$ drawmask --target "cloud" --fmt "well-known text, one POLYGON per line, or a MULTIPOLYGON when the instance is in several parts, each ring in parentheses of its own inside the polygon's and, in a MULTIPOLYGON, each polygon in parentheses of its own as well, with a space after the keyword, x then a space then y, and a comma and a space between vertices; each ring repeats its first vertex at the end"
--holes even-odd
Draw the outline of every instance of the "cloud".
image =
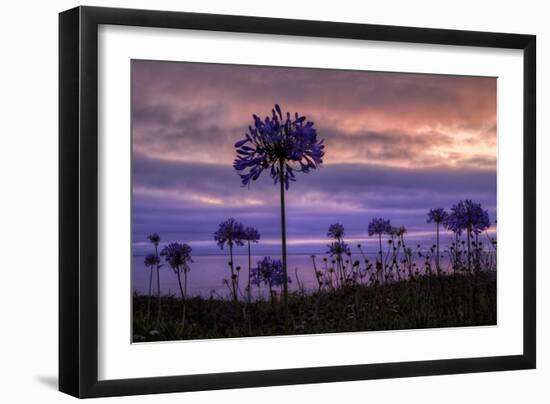
MULTIPOLYGON (((445 168, 423 169, 390 168, 383 166, 359 164, 330 165, 309 174, 302 174, 286 193, 287 220, 289 239, 303 239, 323 237, 329 224, 337 221, 345 223, 350 235, 364 235, 367 221, 376 216, 390 217, 394 222, 420 231, 428 229, 426 214, 429 208, 439 206, 447 208, 461 199, 471 198, 482 203, 490 212, 493 219, 496 208, 496 172, 489 170, 462 170, 445 168)), ((134 238, 142 241, 149 232, 156 231, 174 239, 210 240, 218 224, 227 218, 232 217, 259 228, 266 238, 278 239, 280 225, 278 188, 266 174, 248 188, 241 187, 238 177, 231 166, 157 160, 138 155, 134 160, 133 202, 134 238)))
POLYGON ((368 221, 375 216, 387 217, 419 234, 432 229, 426 222, 426 212, 431 206, 449 207, 460 199, 471 198, 482 203, 494 218, 496 208, 496 82, 494 78, 313 69, 281 68, 211 64, 132 61, 133 233, 135 242, 143 242, 149 232, 158 231, 165 240, 179 240, 193 243, 209 253, 217 251, 211 236, 221 221, 232 217, 259 228, 264 241, 270 239, 275 247, 280 234, 280 206, 278 188, 266 172, 248 188, 243 188, 232 165, 235 154, 234 143, 243 136, 255 113, 265 117, 276 102, 285 110, 301 112, 313 121, 327 147, 324 167, 310 174, 301 174, 286 194, 288 238, 290 242, 323 239, 329 223, 343 222, 350 237, 364 238, 368 221))
MULTIPOLYGON (((406 159, 417 165, 463 164, 475 153, 488 157, 496 155, 496 82, 494 78, 313 69, 281 68, 213 64, 134 61, 132 65, 133 89, 132 97, 134 150, 154 157, 175 160, 212 162, 232 158, 234 142, 240 138, 252 122, 251 114, 268 115, 276 102, 289 111, 299 111, 315 122, 321 136, 331 140, 335 162, 342 162, 345 157, 356 163, 360 158, 372 163, 403 166, 406 159), (454 160, 449 159, 451 151, 457 155, 454 160)), ((327 164, 333 163, 329 154, 327 164)))
MULTIPOLYGON (((421 168, 407 168, 368 164, 335 164, 321 168, 308 174, 299 174, 298 182, 290 188, 299 187, 301 192, 317 191, 330 192, 336 196, 342 193, 377 192, 392 192, 397 190, 405 192, 428 192, 446 194, 482 193, 487 192, 496 193, 496 172, 492 170, 441 167, 421 168)), ((222 198, 237 194, 253 199, 257 198, 273 200, 278 198, 278 187, 274 187, 268 172, 264 172, 257 182, 252 182, 250 187, 243 187, 235 170, 229 165, 220 165, 190 162, 158 160, 135 154, 133 161, 133 189, 156 189, 177 191, 183 194, 188 193, 222 198)))
MULTIPOLYGON (((444 132, 434 130, 419 132, 408 132, 404 130, 373 131, 369 129, 353 132, 320 124, 317 127, 319 137, 324 139, 327 146, 325 160, 325 164, 349 163, 371 163, 393 166, 407 166, 413 163, 417 166, 438 166, 444 164, 452 166, 485 168, 496 163, 494 143, 482 148, 477 146, 478 150, 487 150, 493 154, 471 156, 471 153, 461 153, 460 149, 466 144, 476 148, 473 136, 463 139, 444 132)), ((209 163, 218 164, 230 164, 235 156, 234 142, 241 138, 247 129, 243 126, 239 127, 223 126, 224 108, 216 105, 200 109, 189 108, 178 110, 168 105, 157 105, 134 110, 133 152, 160 159, 209 163)))
POLYGON ((187 97, 193 97, 194 102, 202 103, 206 100, 226 99, 233 100, 233 104, 260 107, 268 100, 267 108, 271 108, 274 99, 286 106, 287 102, 296 105, 312 105, 325 111, 356 113, 360 111, 385 111, 393 114, 411 112, 418 114, 418 118, 423 118, 429 112, 431 122, 451 119, 470 124, 486 120, 486 115, 493 116, 496 109, 496 79, 487 77, 436 75, 298 68, 171 62, 134 61, 132 66, 134 99, 139 103, 151 100, 157 104, 160 98, 167 100, 169 104, 177 106, 188 103, 187 97), (152 100, 151 94, 157 95, 152 100))
MULTIPOLYGON (((321 127, 319 131, 322 135, 327 145, 326 161, 332 163, 374 163, 388 165, 410 165, 412 158, 417 160, 423 156, 429 158, 430 151, 439 146, 453 147, 454 141, 453 137, 442 133, 432 132, 425 133, 421 135, 409 133, 402 131, 363 131, 355 133, 348 133, 332 128, 325 128, 321 127)), ((431 165, 440 165, 442 160, 438 158, 431 158, 431 165)), ((429 165, 428 160, 423 165, 429 165)))

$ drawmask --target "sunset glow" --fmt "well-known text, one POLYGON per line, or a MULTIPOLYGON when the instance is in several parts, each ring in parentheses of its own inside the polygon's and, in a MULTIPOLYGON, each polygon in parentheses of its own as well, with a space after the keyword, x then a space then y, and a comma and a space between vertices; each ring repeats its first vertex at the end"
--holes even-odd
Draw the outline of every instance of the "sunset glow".
POLYGON ((286 111, 298 110, 314 122, 319 136, 327 146, 322 168, 313 175, 301 175, 299 188, 287 192, 287 227, 289 248, 300 246, 313 252, 323 251, 326 243, 323 237, 329 224, 337 220, 345 224, 350 240, 367 242, 366 226, 373 216, 388 217, 394 224, 407 226, 410 235, 429 236, 426 214, 431 206, 449 207, 460 199, 473 198, 489 210, 492 223, 496 220, 496 78, 396 73, 143 61, 132 61, 133 226, 133 244, 139 247, 149 233, 158 231, 167 239, 185 240, 204 253, 218 253, 215 245, 208 245, 218 224, 230 216, 261 230, 267 247, 276 250, 280 225, 279 196, 268 175, 263 176, 249 188, 241 187, 239 177, 232 167, 235 156, 235 142, 243 137, 255 114, 265 117, 277 102, 286 111))

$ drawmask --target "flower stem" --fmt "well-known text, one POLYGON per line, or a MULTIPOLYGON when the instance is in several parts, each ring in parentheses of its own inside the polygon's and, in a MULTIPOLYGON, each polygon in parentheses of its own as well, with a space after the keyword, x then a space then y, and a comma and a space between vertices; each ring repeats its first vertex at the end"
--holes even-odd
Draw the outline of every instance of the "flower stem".
POLYGON ((438 274, 440 274, 441 270, 440 269, 440 256, 439 245, 440 239, 439 222, 437 222, 436 225, 436 269, 438 274))
POLYGON ((158 303, 157 318, 156 324, 157 328, 159 327, 161 314, 161 299, 160 280, 160 276, 158 254, 158 248, 156 244, 155 246, 155 253, 157 260, 156 268, 157 282, 157 299, 158 303))
POLYGON ((248 240, 248 304, 252 303, 251 302, 251 251, 250 240, 248 240))
POLYGON ((459 256, 458 247, 459 249, 458 242, 458 234, 459 233, 455 232, 455 264, 453 268, 453 269, 455 272, 458 268, 459 260, 459 256))
POLYGON ((152 290, 153 266, 150 266, 149 269, 150 269, 149 276, 149 286, 148 291, 147 310, 147 317, 149 323, 151 317, 150 315, 152 290))
POLYGON ((288 287, 287 264, 286 239, 286 228, 285 205, 285 195, 284 172, 284 163, 283 159, 279 159, 279 177, 280 187, 281 209, 281 226, 282 248, 282 260, 283 278, 284 276, 283 285, 284 313, 285 321, 286 325, 288 321, 288 287))
POLYGON ((381 276, 380 283, 384 282, 383 281, 384 271, 383 261, 382 242, 381 237, 381 233, 379 233, 379 247, 380 265, 380 272, 381 270, 380 278, 381 276))
POLYGON ((182 299, 182 327, 184 326, 185 322, 185 314, 186 298, 183 286, 182 285, 180 273, 180 269, 179 267, 175 270, 177 277, 178 283, 182 299))
POLYGON ((480 252, 479 245, 478 234, 476 231, 475 236, 475 240, 474 259, 474 270, 477 271, 479 270, 480 266, 480 252))
POLYGON ((470 246, 471 240, 470 234, 470 230, 468 227, 467 232, 467 244, 468 262, 468 272, 471 272, 471 244, 470 246))
POLYGON ((232 244, 229 245, 230 255, 230 261, 231 281, 232 296, 235 303, 237 300, 236 279, 236 275, 234 270, 233 253, 233 248, 232 244))

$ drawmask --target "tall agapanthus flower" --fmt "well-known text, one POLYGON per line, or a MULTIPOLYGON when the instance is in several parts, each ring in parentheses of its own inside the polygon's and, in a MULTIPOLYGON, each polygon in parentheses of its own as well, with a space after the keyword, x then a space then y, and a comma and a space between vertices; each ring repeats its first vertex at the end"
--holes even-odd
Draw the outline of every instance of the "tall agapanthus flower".
POLYGON ((428 216, 427 223, 433 223, 440 224, 444 223, 447 219, 449 215, 448 214, 445 210, 444 208, 433 208, 428 212, 428 216))
POLYGON ((406 226, 400 226, 396 227, 392 227, 391 233, 397 238, 398 242, 398 250, 400 245, 402 249, 404 262, 408 265, 409 274, 412 270, 412 264, 411 254, 409 253, 410 249, 407 249, 404 238, 407 231, 406 226))
POLYGON ((347 243, 342 240, 337 240, 327 245, 328 249, 327 253, 332 257, 334 257, 336 262, 336 267, 337 285, 339 280, 341 285, 343 285, 347 277, 344 261, 343 257, 351 254, 350 248, 347 243))
POLYGON ((243 239, 247 242, 248 252, 248 280, 247 291, 248 301, 250 304, 251 298, 251 243, 258 243, 260 239, 260 235, 259 231, 255 228, 251 227, 245 227, 243 234, 243 239))
MULTIPOLYGON (((156 266, 157 290, 157 327, 160 323, 161 309, 161 303, 160 280, 160 267, 161 267, 158 249, 159 244, 161 240, 160 236, 156 233, 152 233, 147 237, 149 241, 153 244, 155 250, 156 262, 155 266, 156 266)), ((150 281, 150 296, 151 294, 151 286, 152 268, 151 266, 150 281)))
POLYGON ((392 230, 391 223, 389 219, 377 218, 373 218, 368 226, 368 232, 369 236, 378 235, 389 234, 392 230))
POLYGON ((482 208, 481 204, 474 202, 470 200, 464 200, 465 212, 465 221, 466 229, 470 230, 475 234, 479 234, 484 231, 491 226, 491 222, 488 211, 482 208))
POLYGON ((172 242, 165 246, 161 251, 160 255, 165 257, 165 260, 172 269, 176 272, 187 272, 190 270, 189 263, 192 263, 191 255, 192 249, 190 246, 184 243, 172 242))
POLYGON ((147 313, 147 317, 149 320, 150 316, 151 299, 152 293, 152 285, 153 273, 154 269, 160 262, 158 255, 154 253, 150 253, 145 256, 144 261, 144 266, 148 269, 149 273, 149 285, 148 290, 147 313))
POLYGON ((229 248, 230 259, 229 266, 231 274, 231 291, 234 302, 238 299, 238 272, 236 274, 233 256, 233 248, 236 246, 243 246, 245 238, 244 228, 241 223, 230 217, 229 219, 221 223, 218 229, 214 234, 214 238, 221 250, 226 244, 229 248))
POLYGON ((336 284, 338 284, 338 280, 342 286, 347 276, 345 272, 345 267, 343 263, 343 256, 352 254, 349 247, 343 240, 344 232, 344 227, 341 223, 336 223, 330 225, 327 232, 327 236, 335 240, 335 241, 327 245, 328 249, 327 253, 332 257, 335 257, 336 261, 336 275, 337 277, 336 284))
POLYGON ((156 233, 152 233, 147 237, 148 239, 153 245, 158 246, 160 242, 160 236, 156 233))
POLYGON ((453 269, 456 270, 461 268, 461 252, 460 237, 462 234, 462 221, 454 210, 455 206, 453 206, 445 221, 444 222, 444 226, 454 234, 454 241, 451 247, 451 255, 453 262, 453 269))
MULTIPOLYGON (((312 121, 308 121, 306 117, 295 113, 293 119, 288 111, 284 117, 279 105, 275 104, 271 117, 267 116, 264 120, 253 114, 254 126, 250 126, 244 138, 236 143, 237 155, 233 165, 238 172, 244 187, 258 179, 264 170, 268 170, 275 183, 280 182, 282 236, 282 265, 286 280, 287 268, 286 245, 286 228, 284 194, 290 183, 296 180, 295 173, 299 172, 306 173, 319 168, 323 162, 324 150, 323 140, 318 140, 316 130, 312 121)), ((288 286, 286 281, 283 286, 285 310, 285 319, 288 320, 288 286)))
POLYGON ((263 120, 253 114, 254 127, 250 126, 245 138, 236 143, 237 157, 234 163, 234 168, 238 171, 244 185, 249 185, 250 181, 256 181, 263 171, 268 169, 275 183, 282 182, 288 190, 290 182, 295 181, 295 172, 302 172, 307 173, 311 170, 319 168, 323 161, 324 151, 323 140, 318 141, 314 123, 296 113, 293 119, 288 112, 284 119, 280 107, 276 104, 271 117, 267 117, 263 120))
POLYGON ((379 239, 379 249, 380 265, 383 265, 382 239, 382 235, 388 234, 392 231, 392 227, 389 219, 377 218, 373 218, 368 226, 368 235, 370 236, 377 235, 379 239))
POLYGON ((343 225, 339 223, 334 223, 336 224, 331 224, 328 229, 327 236, 336 240, 340 240, 343 238, 344 234, 344 227, 343 225))
POLYGON ((401 226, 393 228, 392 229, 397 237, 403 237, 407 232, 407 230, 405 226, 401 226))
POLYGON ((393 238, 397 238, 398 236, 399 229, 398 227, 394 227, 392 226, 389 232, 389 235, 393 238))
POLYGON ((160 255, 165 257, 165 260, 172 269, 176 275, 178 280, 178 283, 182 299, 183 312, 182 317, 182 325, 185 325, 185 316, 187 292, 187 275, 190 270, 189 263, 193 262, 191 256, 192 248, 184 243, 174 242, 165 246, 161 251, 160 255), (184 273, 184 282, 183 287, 181 280, 181 273, 184 273))
POLYGON ((214 238, 221 250, 226 245, 231 248, 235 246, 243 246, 244 233, 244 229, 243 225, 239 222, 232 218, 231 218, 221 223, 220 224, 218 230, 214 234, 214 238))
POLYGON ((440 265, 440 252, 439 248, 440 242, 440 225, 444 225, 448 221, 449 215, 443 208, 435 208, 428 211, 428 216, 427 223, 435 223, 436 225, 436 269, 439 274, 441 272, 440 265))
POLYGON ((343 241, 336 241, 327 245, 328 249, 327 253, 332 257, 335 256, 341 261, 343 255, 349 255, 351 251, 348 245, 348 244, 343 241))
POLYGON ((258 230, 252 227, 246 227, 244 230, 244 235, 243 239, 250 242, 254 242, 257 243, 260 239, 260 235, 258 230))
MULTIPOLYGON (((490 227, 491 223, 488 212, 482 208, 481 204, 474 202, 470 200, 459 201, 459 202, 451 208, 451 213, 448 219, 448 226, 456 233, 461 234, 462 230, 466 231, 468 255, 468 270, 471 270, 472 253, 471 252, 471 237, 474 236, 476 245, 476 251, 478 251, 478 235, 483 231, 490 227)), ((476 264, 479 264, 479 252, 476 252, 476 264)))
POLYGON ((399 251, 401 244, 401 236, 402 234, 401 227, 396 227, 392 226, 389 233, 390 237, 389 243, 392 254, 391 264, 389 268, 390 272, 395 268, 397 275, 398 279, 400 279, 400 272, 398 260, 399 255, 399 251))
POLYGON ((291 282, 290 278, 284 274, 283 267, 281 260, 276 260, 269 257, 264 257, 263 259, 257 262, 257 267, 252 269, 252 283, 257 286, 263 284, 268 286, 272 300, 273 298, 273 288, 282 286, 291 282))
POLYGON ((144 265, 147 267, 153 267, 160 262, 159 258, 156 254, 152 253, 148 254, 147 254, 144 259, 144 265))

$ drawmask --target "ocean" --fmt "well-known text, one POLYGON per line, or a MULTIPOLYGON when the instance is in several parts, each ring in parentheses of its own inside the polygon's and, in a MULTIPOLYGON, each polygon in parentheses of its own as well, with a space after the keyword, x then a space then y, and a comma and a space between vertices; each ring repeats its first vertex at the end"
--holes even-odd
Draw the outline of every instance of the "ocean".
MULTIPOLYGON (((188 275, 188 296, 194 296, 228 298, 230 295, 228 286, 224 284, 223 279, 230 279, 229 259, 228 255, 200 255, 193 256, 188 275)), ((287 271, 290 278, 289 290, 298 290, 299 284, 308 290, 316 290, 317 284, 311 254, 301 254, 287 254, 287 271)), ((149 282, 149 269, 143 264, 145 253, 133 253, 133 291, 142 294, 147 294, 149 282)), ((167 264, 160 269, 161 294, 172 294, 176 296, 180 295, 176 274, 167 264)), ((248 279, 248 255, 239 254, 234 256, 235 268, 240 266, 239 277, 239 286, 244 295, 248 279)), ((267 288, 252 286, 252 296, 256 298, 266 296, 267 288)), ((325 254, 316 255, 317 270, 321 270, 324 265, 323 258, 327 256, 330 265, 330 258, 325 254)), ((441 260, 441 266, 444 270, 449 268, 450 264, 447 252, 441 260)), ((421 273, 424 265, 424 258, 416 256, 414 260, 421 273)), ((357 253, 352 255, 352 261, 359 260, 364 269, 364 260, 361 254, 357 253)), ((370 252, 364 254, 371 263, 376 260, 377 253, 370 252)), ((256 262, 264 258, 264 255, 253 255, 251 260, 253 268, 256 262)), ((153 292, 156 293, 156 273, 153 275, 153 292)), ((281 259, 280 255, 270 255, 275 259, 281 259)))

